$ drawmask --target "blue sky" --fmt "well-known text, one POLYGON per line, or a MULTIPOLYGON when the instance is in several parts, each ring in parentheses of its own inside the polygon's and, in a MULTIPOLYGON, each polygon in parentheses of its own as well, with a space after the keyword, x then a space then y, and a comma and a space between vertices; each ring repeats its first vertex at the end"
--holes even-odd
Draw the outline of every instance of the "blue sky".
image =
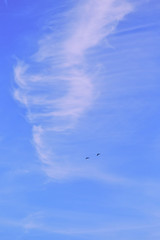
POLYGON ((36 239, 77 240, 107 240, 158 240, 160 236, 160 179, 159 172, 160 144, 159 111, 160 107, 159 80, 160 73, 159 66, 160 62, 159 39, 160 26, 159 17, 160 3, 156 0, 143 0, 139 1, 131 0, 60 0, 41 0, 37 1, 25 0, 0 1, 0 111, 1 115, 0 122, 0 237, 5 240, 15 239, 22 240, 36 239), (100 151, 100 156, 95 156, 100 151), (86 156, 90 157, 87 161, 86 156))

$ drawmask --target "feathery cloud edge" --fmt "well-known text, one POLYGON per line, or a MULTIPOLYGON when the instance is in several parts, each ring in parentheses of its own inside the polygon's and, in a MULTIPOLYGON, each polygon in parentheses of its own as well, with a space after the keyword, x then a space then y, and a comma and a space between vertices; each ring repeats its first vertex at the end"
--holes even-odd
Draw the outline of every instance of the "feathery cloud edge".
POLYGON ((43 36, 39 41, 39 49, 26 64, 24 61, 18 61, 14 70, 17 87, 14 91, 14 97, 27 108, 27 115, 29 120, 33 126, 33 141, 39 157, 44 167, 46 174, 51 177, 57 179, 63 179, 73 177, 88 177, 99 178, 108 181, 120 181, 120 179, 104 176, 104 174, 99 173, 92 168, 90 170, 84 166, 79 166, 74 162, 56 161, 57 157, 49 147, 47 135, 52 132, 64 132, 75 127, 78 120, 92 105, 95 100, 94 93, 94 89, 93 76, 87 72, 87 55, 89 50, 101 45, 104 39, 115 30, 117 25, 125 16, 133 10, 133 6, 128 1, 108 0, 88 0, 76 6, 67 16, 67 21, 68 25, 62 26, 63 30, 63 35, 58 31, 54 30, 54 26, 51 27, 51 31, 43 36))

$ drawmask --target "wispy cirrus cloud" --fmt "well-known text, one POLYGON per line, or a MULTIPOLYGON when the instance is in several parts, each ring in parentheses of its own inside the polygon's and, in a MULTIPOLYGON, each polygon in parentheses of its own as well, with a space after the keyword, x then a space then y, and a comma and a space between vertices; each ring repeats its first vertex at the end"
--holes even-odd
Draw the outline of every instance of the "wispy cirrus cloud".
POLYGON ((4 0, 5 5, 8 6, 8 0, 4 0))
MULTIPOLYGON (((30 59, 27 63, 19 60, 14 70, 15 74, 15 80, 18 87, 14 90, 14 97, 20 102, 26 106, 28 118, 33 125, 33 141, 40 159, 44 164, 46 173, 51 177, 58 179, 65 178, 72 176, 89 176, 88 166, 87 168, 72 161, 64 160, 61 156, 61 162, 50 147, 49 149, 49 134, 57 132, 65 132, 75 127, 78 120, 92 105, 95 101, 94 76, 87 70, 90 64, 88 60, 89 50, 97 47, 101 45, 104 39, 114 31, 119 21, 123 19, 125 15, 133 10, 132 5, 126 1, 110 0, 88 0, 86 1, 80 1, 71 11, 66 14, 62 15, 63 22, 59 17, 55 21, 51 20, 49 24, 49 32, 45 33, 43 37, 39 40, 38 46, 38 50, 30 59)), ((93 175, 97 178, 100 175, 95 172, 93 175)))
POLYGON ((0 226, 10 226, 16 228, 22 228, 25 232, 34 231, 39 231, 43 233, 55 234, 73 236, 78 236, 82 235, 87 236, 91 236, 100 235, 105 237, 114 234, 119 234, 120 232, 124 232, 128 231, 131 233, 137 231, 146 231, 148 230, 153 233, 154 232, 158 233, 159 228, 159 224, 155 221, 149 222, 145 221, 139 224, 134 221, 127 222, 125 221, 117 222, 113 224, 107 221, 102 224, 101 226, 97 223, 98 219, 103 218, 103 215, 86 214, 75 212, 75 213, 70 211, 66 212, 64 211, 61 217, 62 212, 58 212, 58 219, 57 218, 57 213, 52 215, 47 212, 37 212, 30 214, 24 218, 20 219, 6 219, 0 218, 0 226), (90 221, 90 226, 88 227, 85 226, 86 218, 89 223, 90 221), (63 220, 61 223, 57 220, 61 220, 59 219, 63 220), (75 222, 70 223, 71 220, 75 222), (70 220, 66 223, 66 220, 70 220), (70 215, 65 216, 69 213, 70 215), (93 220, 90 219, 95 219, 93 220))

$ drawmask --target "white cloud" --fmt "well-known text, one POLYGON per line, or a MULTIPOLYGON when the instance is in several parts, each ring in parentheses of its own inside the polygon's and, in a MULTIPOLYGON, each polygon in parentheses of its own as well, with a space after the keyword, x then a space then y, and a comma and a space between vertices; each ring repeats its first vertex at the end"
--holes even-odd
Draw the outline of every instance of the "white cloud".
POLYGON ((78 212, 73 212, 69 211, 67 212, 63 212, 57 211, 56 214, 52 213, 44 212, 37 212, 30 214, 26 217, 22 219, 18 219, 14 220, 10 219, 6 219, 0 218, 0 226, 10 226, 16 228, 21 228, 27 232, 36 230, 47 233, 65 235, 75 236, 80 235, 102 235, 106 236, 109 234, 128 231, 130 232, 143 230, 144 231, 149 230, 151 233, 158 229, 159 229, 159 224, 155 221, 151 221, 151 223, 142 222, 141 224, 138 224, 133 221, 124 222, 124 221, 114 223, 114 224, 107 221, 103 223, 101 227, 96 223, 101 216, 103 219, 103 215, 88 214, 88 213, 83 214, 78 212), (57 215, 59 220, 61 220, 61 225, 55 221, 55 216, 57 220, 57 215), (86 218, 90 224, 86 228, 85 224, 86 218), (77 218, 80 220, 77 225, 77 218), (91 219, 95 219, 95 221, 91 221, 91 219), (70 223, 72 219, 72 224, 70 223), (85 221, 82 220, 85 219, 85 221))
POLYGON ((8 6, 8 0, 4 0, 5 5, 8 6))
MULTIPOLYGON (((28 117, 33 126, 33 141, 40 159, 45 165, 45 171, 51 177, 59 179, 77 175, 80 176, 90 176, 89 172, 94 172, 92 168, 87 174, 84 170, 84 166, 80 166, 72 162, 64 161, 63 159, 59 162, 53 151, 48 146, 47 134, 53 133, 58 131, 63 132, 68 130, 74 128, 77 121, 92 105, 95 99, 95 93, 93 77, 87 70, 88 63, 87 58, 88 50, 100 45, 107 36, 114 31, 119 21, 123 19, 125 15, 132 11, 132 6, 127 1, 109 0, 82 0, 70 13, 65 16, 65 23, 59 26, 59 30, 55 30, 57 26, 53 25, 50 29, 50 33, 46 33, 39 42, 39 49, 31 58, 27 64, 19 60, 14 70, 15 74, 15 80, 18 86, 14 91, 14 95, 17 100, 25 105, 28 111, 28 117)), ((97 178, 103 178, 98 173, 92 174, 97 178)))

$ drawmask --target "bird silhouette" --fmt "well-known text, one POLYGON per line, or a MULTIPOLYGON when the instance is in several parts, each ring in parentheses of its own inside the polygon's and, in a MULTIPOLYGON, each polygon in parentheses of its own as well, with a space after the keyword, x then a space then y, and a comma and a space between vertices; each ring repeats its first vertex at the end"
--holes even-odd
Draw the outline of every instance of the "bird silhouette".
POLYGON ((84 158, 87 160, 90 158, 88 157, 84 158))
POLYGON ((97 153, 96 156, 99 156, 100 154, 101 153, 97 153))

